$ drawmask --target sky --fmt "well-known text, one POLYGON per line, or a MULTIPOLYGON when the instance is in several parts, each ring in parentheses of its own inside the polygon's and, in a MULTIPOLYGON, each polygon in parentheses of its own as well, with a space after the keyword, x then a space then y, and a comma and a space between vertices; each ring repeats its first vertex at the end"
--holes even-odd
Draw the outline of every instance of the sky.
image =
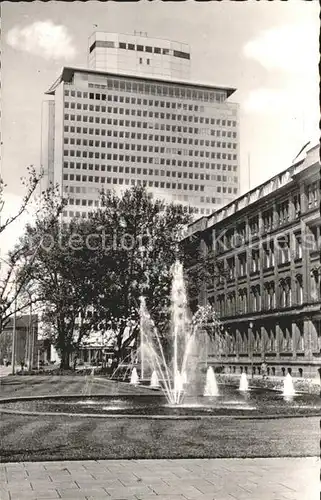
POLYGON ((23 191, 20 180, 29 164, 40 168, 41 102, 49 98, 43 94, 58 77, 63 66, 86 67, 88 38, 94 30, 127 33, 144 30, 150 36, 185 42, 191 46, 191 81, 237 88, 230 100, 240 104, 240 152, 241 194, 288 167, 305 142, 318 140, 319 101, 318 94, 318 66, 319 6, 317 1, 307 2, 300 0, 261 2, 250 0, 243 2, 224 1, 203 3, 188 1, 179 3, 142 0, 138 3, 94 2, 2 2, 1 81, 1 128, 2 132, 1 173, 7 184, 5 211, 10 214, 14 210, 23 191))

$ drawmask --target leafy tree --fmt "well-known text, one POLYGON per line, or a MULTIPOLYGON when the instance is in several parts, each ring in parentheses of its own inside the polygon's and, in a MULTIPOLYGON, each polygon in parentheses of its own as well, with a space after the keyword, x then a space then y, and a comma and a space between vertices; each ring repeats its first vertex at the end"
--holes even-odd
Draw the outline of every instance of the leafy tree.
POLYGON ((103 194, 101 208, 93 213, 88 219, 74 220, 69 224, 54 223, 47 237, 51 244, 45 247, 42 237, 44 233, 40 223, 28 228, 27 240, 32 238, 36 245, 42 241, 32 266, 31 281, 35 284, 39 300, 45 309, 44 319, 52 325, 55 344, 61 356, 61 368, 68 368, 71 354, 78 351, 83 341, 94 330, 113 333, 117 355, 117 363, 124 359, 128 346, 138 340, 139 324, 139 300, 141 295, 145 296, 147 305, 161 334, 165 336, 169 320, 169 307, 172 265, 181 252, 177 244, 177 231, 189 221, 189 216, 185 214, 182 207, 173 204, 167 205, 161 201, 152 199, 143 187, 135 187, 119 197, 112 193, 103 194))
MULTIPOLYGON (((37 300, 28 293, 29 273, 30 267, 37 251, 37 248, 31 240, 24 238, 19 241, 12 250, 10 250, 6 259, 2 258, 0 286, 0 334, 14 313, 22 313, 37 300)), ((0 219, 0 234, 4 233, 7 228, 16 221, 33 205, 33 216, 35 221, 42 221, 42 234, 45 234, 52 223, 59 215, 63 209, 64 202, 59 196, 57 187, 52 186, 38 194, 37 192, 43 173, 38 174, 33 167, 27 169, 29 177, 22 179, 22 183, 25 187, 26 191, 20 206, 14 214, 3 220, 0 219)), ((5 204, 4 197, 4 191, 6 186, 0 177, 0 216, 5 204)))
POLYGON ((84 243, 92 228, 89 223, 76 220, 69 224, 63 224, 56 220, 44 238, 42 229, 39 224, 28 228, 26 237, 36 242, 38 249, 36 256, 29 271, 30 280, 35 287, 37 299, 42 306, 44 311, 42 319, 50 327, 53 341, 61 357, 61 369, 70 369, 70 355, 78 349, 84 337, 98 327, 98 317, 92 306, 95 294, 99 294, 99 284, 101 280, 101 269, 97 264, 94 253, 84 243))
POLYGON ((120 198, 111 193, 105 194, 102 199, 102 208, 93 215, 92 220, 109 235, 109 245, 106 245, 101 254, 101 266, 106 270, 103 287, 103 293, 96 306, 102 320, 116 332, 116 343, 118 361, 122 360, 129 344, 138 340, 139 324, 139 301, 141 294, 145 297, 147 306, 154 320, 160 334, 165 340, 169 322, 169 309, 171 278, 171 267, 177 258, 182 257, 182 252, 178 245, 177 236, 182 227, 188 223, 190 218, 184 211, 182 206, 171 204, 167 205, 162 201, 153 199, 143 187, 138 186, 128 191, 120 198))

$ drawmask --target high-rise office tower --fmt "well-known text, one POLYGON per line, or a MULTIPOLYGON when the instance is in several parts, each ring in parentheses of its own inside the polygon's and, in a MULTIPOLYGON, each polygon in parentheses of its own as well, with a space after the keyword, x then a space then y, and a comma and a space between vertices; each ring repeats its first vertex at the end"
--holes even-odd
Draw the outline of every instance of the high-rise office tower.
POLYGON ((128 75, 160 77, 170 79, 186 80, 190 78, 190 50, 188 45, 183 43, 161 39, 147 37, 147 34, 139 33, 133 35, 99 32, 94 32, 89 39, 88 54, 88 66, 90 69, 128 75))
MULTIPOLYGON (((81 69, 66 67, 58 79, 46 93, 55 98, 45 103, 43 113, 43 131, 42 164, 50 182, 58 183, 69 201, 64 213, 64 217, 85 216, 98 204, 100 190, 112 189, 118 192, 134 185, 143 185, 157 197, 191 207, 196 217, 206 214, 233 200, 239 192, 239 160, 238 105, 228 100, 236 89, 175 80, 167 77, 145 76, 92 69, 81 69)), ((147 47, 153 47, 151 40, 146 38, 143 54, 148 54, 147 47)))

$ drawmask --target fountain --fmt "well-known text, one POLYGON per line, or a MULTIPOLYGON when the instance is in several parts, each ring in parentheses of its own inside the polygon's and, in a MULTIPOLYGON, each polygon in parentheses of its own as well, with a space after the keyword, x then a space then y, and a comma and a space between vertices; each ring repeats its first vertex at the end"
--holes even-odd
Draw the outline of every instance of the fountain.
POLYGON ((284 379, 283 392, 283 396, 293 396, 295 395, 295 391, 293 383, 292 377, 289 372, 284 379))
POLYGON ((154 388, 158 388, 160 386, 158 376, 156 371, 154 370, 152 374, 150 383, 150 387, 154 388))
POLYGON ((134 385, 138 385, 139 383, 139 379, 137 371, 135 367, 134 367, 131 374, 130 383, 134 385))
POLYGON ((190 318, 187 303, 187 296, 184 281, 182 264, 176 261, 172 270, 173 277, 171 295, 171 317, 170 352, 165 351, 161 336, 158 332, 151 318, 146 306, 145 298, 141 296, 140 311, 141 351, 141 361, 149 364, 158 375, 161 381, 163 391, 169 404, 176 405, 181 403, 187 391, 195 381, 198 369, 199 351, 200 343, 196 342, 197 334, 203 319, 200 314, 190 318))
POLYGON ((247 377, 245 372, 242 372, 240 380, 239 389, 241 391, 247 391, 249 390, 247 377))
POLYGON ((85 385, 82 391, 82 394, 85 395, 90 396, 91 394, 92 388, 95 372, 95 368, 94 366, 91 370, 89 377, 87 374, 85 377, 85 385))
POLYGON ((206 383, 204 391, 204 396, 217 396, 219 393, 215 375, 214 371, 212 367, 208 367, 206 377, 206 383))
MULTIPOLYGON (((37 414, 42 412, 55 418, 59 413, 98 417, 136 418, 151 419, 173 419, 228 418, 232 416, 252 419, 273 416, 320 416, 319 395, 302 394, 298 393, 295 398, 292 378, 289 373, 284 381, 283 398, 277 392, 253 387, 250 392, 239 393, 248 389, 246 374, 242 374, 239 387, 225 386, 218 398, 218 390, 214 372, 212 366, 207 369, 205 391, 197 384, 203 380, 199 369, 203 359, 199 349, 206 349, 205 336, 209 334, 200 328, 206 321, 215 342, 220 342, 223 330, 211 306, 200 307, 192 318, 188 312, 182 265, 177 261, 173 267, 173 280, 171 296, 171 327, 169 333, 158 332, 147 309, 144 297, 141 298, 140 311, 140 378, 137 372, 137 360, 132 351, 116 369, 113 375, 126 368, 121 377, 123 382, 131 371, 130 384, 137 385, 148 377, 144 376, 144 364, 150 381, 150 387, 161 387, 162 391, 149 391, 140 387, 127 392, 125 383, 115 384, 110 392, 111 381, 105 381, 107 395, 91 394, 96 369, 94 367, 86 378, 83 396, 77 396, 72 394, 64 395, 35 397, 2 399, 0 403, 0 412, 23 414, 37 414), (123 363, 130 358, 131 363, 123 363)), ((99 390, 104 383, 103 378, 95 388, 99 390)), ((195 431, 200 425, 197 421, 195 431)), ((207 434, 204 439, 208 440, 207 434)))

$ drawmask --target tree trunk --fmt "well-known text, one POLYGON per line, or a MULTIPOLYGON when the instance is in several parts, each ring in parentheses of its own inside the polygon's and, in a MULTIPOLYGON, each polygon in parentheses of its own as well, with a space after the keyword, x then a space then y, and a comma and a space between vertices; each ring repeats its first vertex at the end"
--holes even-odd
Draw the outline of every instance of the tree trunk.
POLYGON ((62 311, 58 316, 57 321, 57 325, 58 333, 56 343, 56 347, 59 352, 61 357, 60 368, 62 370, 70 370, 70 356, 72 352, 72 348, 70 344, 70 338, 68 329, 66 326, 64 313, 62 311))
POLYGON ((61 356, 60 369, 63 370, 69 370, 70 368, 70 355, 69 351, 64 349, 65 350, 61 350, 61 356))
POLYGON ((73 361, 73 370, 76 371, 76 368, 78 360, 78 354, 76 351, 73 361))

